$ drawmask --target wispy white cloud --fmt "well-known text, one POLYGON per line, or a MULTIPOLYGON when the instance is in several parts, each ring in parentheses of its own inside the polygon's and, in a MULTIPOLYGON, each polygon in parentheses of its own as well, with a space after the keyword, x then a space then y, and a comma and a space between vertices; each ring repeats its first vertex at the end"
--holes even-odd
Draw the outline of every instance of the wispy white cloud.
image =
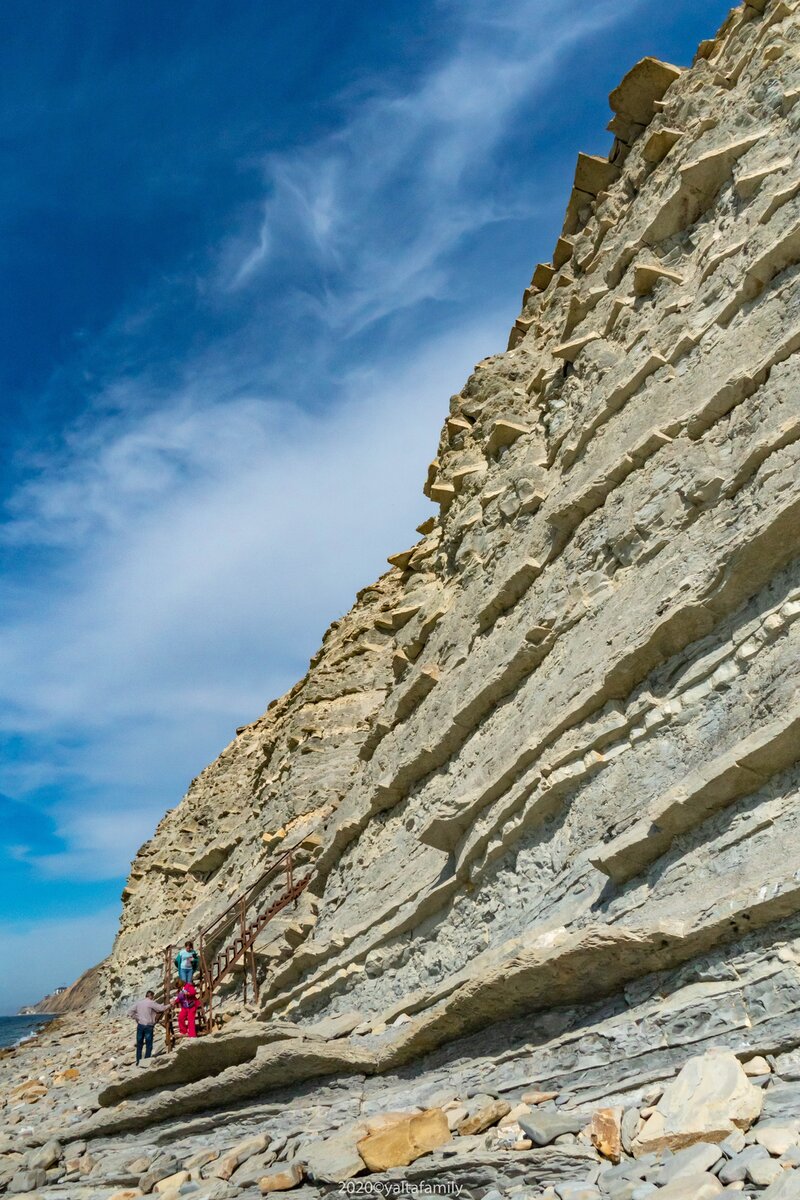
MULTIPOLYGON (((25 566, 0 582, 0 732, 25 743, 25 751, 0 770, 0 788, 18 799, 46 793, 61 851, 17 848, 42 876, 81 879, 117 876, 163 812, 242 721, 251 719, 296 679, 329 621, 350 606, 354 592, 384 569, 386 555, 412 542, 417 522, 429 511, 419 489, 448 401, 477 359, 499 348, 514 314, 493 295, 453 296, 455 257, 467 238, 494 222, 530 214, 546 201, 535 189, 496 190, 491 167, 516 113, 547 89, 566 49, 631 9, 619 0, 513 0, 499 12, 489 0, 441 4, 453 27, 452 47, 402 91, 379 80, 359 80, 358 92, 342 98, 342 124, 324 139, 266 159, 263 212, 231 233, 223 245, 197 251, 214 265, 196 286, 209 303, 235 315, 240 326, 171 367, 169 385, 142 360, 107 373, 56 449, 36 450, 0 529, 0 543, 25 566), (423 305, 393 342, 363 331, 430 298, 449 301, 438 324, 423 305), (273 326, 295 322, 297 338, 273 343, 273 326), (346 341, 361 333, 358 361, 346 341)), ((169 305, 171 281, 151 281, 147 302, 108 316, 115 333, 140 337, 169 305)), ((100 953, 101 933, 110 941, 112 921, 107 913, 88 925, 90 954, 80 921, 57 927, 81 950, 70 973, 100 953)), ((12 954, 16 933, 8 933, 0 954, 12 954)))
POLYGON ((354 590, 386 568, 385 555, 415 539, 414 527, 429 508, 420 492, 421 466, 437 436, 442 398, 455 389, 479 352, 494 345, 505 319, 489 313, 482 320, 420 348, 411 362, 352 374, 339 405, 315 418, 285 402, 253 398, 216 405, 202 395, 183 391, 139 422, 132 418, 86 430, 86 448, 73 443, 71 460, 31 485, 17 499, 17 517, 8 532, 30 544, 55 544, 68 555, 52 597, 48 575, 27 596, 25 611, 0 625, 0 695, 4 729, 44 743, 44 762, 28 758, 23 779, 16 764, 0 775, 0 787, 14 797, 31 781, 68 784, 69 800, 54 809, 66 853, 31 859, 51 873, 100 877, 120 872, 158 812, 176 800, 177 772, 198 768, 241 720, 250 719, 293 682, 329 620, 349 606, 354 590), (108 804, 115 787, 123 789, 118 808, 108 804), (137 796, 133 817, 125 807, 131 792, 137 796))
POLYGON ((544 198, 535 194, 495 197, 490 177, 475 186, 510 129, 515 111, 550 88, 565 51, 623 14, 619 0, 600 0, 588 6, 581 0, 513 0, 497 15, 494 5, 473 1, 459 7, 460 23, 453 50, 421 77, 414 88, 400 93, 377 80, 337 130, 318 142, 267 158, 263 166, 267 190, 261 222, 249 241, 238 236, 226 248, 224 263, 232 289, 255 285, 260 275, 288 256, 308 260, 325 277, 328 272, 344 276, 308 298, 317 318, 349 334, 423 298, 446 296, 447 275, 442 263, 463 237, 492 222, 533 214, 544 198))

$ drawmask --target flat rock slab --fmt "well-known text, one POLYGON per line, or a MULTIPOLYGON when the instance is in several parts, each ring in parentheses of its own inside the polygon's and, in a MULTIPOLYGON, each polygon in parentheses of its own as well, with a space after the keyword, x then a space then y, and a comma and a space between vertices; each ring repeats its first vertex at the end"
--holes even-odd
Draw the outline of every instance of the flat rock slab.
POLYGON ((589 1184, 601 1160, 593 1150, 579 1146, 535 1148, 522 1151, 503 1151, 497 1152, 474 1150, 464 1153, 432 1154, 407 1167, 369 1175, 369 1182, 379 1191, 382 1186, 402 1180, 412 1184, 436 1183, 460 1185, 467 1190, 497 1188, 503 1189, 521 1183, 540 1190, 566 1182, 589 1184))
POLYGON ((591 1119, 590 1115, 543 1110, 540 1109, 529 1115, 520 1116, 518 1122, 524 1133, 538 1147, 547 1146, 559 1136, 570 1133, 576 1133, 583 1129, 591 1119))

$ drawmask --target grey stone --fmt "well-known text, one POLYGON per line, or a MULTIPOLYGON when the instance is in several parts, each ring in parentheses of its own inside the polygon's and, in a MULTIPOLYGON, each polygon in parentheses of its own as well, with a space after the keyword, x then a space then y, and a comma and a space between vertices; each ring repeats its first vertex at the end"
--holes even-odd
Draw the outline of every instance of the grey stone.
POLYGON ((764 1147, 751 1144, 727 1161, 718 1173, 718 1177, 723 1184, 746 1180, 747 1176, 747 1169, 750 1164, 761 1159, 768 1159, 769 1155, 764 1147))
POLYGON ((62 1148, 57 1140, 51 1139, 39 1148, 28 1152, 27 1157, 27 1167, 33 1171, 40 1168, 45 1170, 56 1165, 62 1156, 62 1148))
POLYGON ((586 1183, 568 1181, 563 1183, 557 1183, 555 1186, 555 1192, 561 1200, 599 1200, 601 1195, 600 1191, 596 1186, 586 1183))
POLYGON ((800 1200, 800 1169, 783 1170, 781 1175, 762 1192, 759 1200, 800 1200))
POLYGON ((631 1200, 646 1200, 653 1193, 659 1191, 654 1183, 644 1181, 634 1188, 631 1194, 631 1200))
POLYGON ((670 1183, 678 1176, 688 1174, 695 1174, 712 1171, 722 1156, 717 1145, 703 1142, 698 1142, 691 1146, 675 1152, 656 1175, 654 1182, 662 1187, 670 1183))
POLYGON ((236 1187, 254 1187, 260 1178, 266 1174, 267 1168, 273 1164, 277 1156, 271 1144, 269 1148, 260 1154, 250 1157, 235 1170, 231 1176, 229 1182, 236 1187))
POLYGON ((766 1092, 761 1116, 761 1120, 793 1118, 800 1118, 800 1081, 775 1081, 766 1092))
POLYGON ((776 1056, 774 1063, 774 1071, 784 1081, 800 1081, 800 1049, 796 1049, 790 1052, 776 1056))
POLYGON ((547 1110, 537 1110, 528 1115, 521 1116, 518 1121, 521 1128, 536 1146, 545 1146, 550 1144, 562 1135, 576 1133, 582 1129, 587 1123, 587 1115, 547 1110))
POLYGON ((765 1187, 772 1183, 783 1173, 783 1169, 775 1159, 769 1157, 753 1159, 747 1166, 747 1180, 760 1187, 765 1187))
POLYGON ((179 1160, 171 1154, 165 1154, 156 1158, 149 1169, 140 1176, 138 1186, 145 1195, 152 1191, 156 1184, 161 1180, 177 1173, 181 1168, 179 1160))
POLYGON ((311 1143, 303 1155, 309 1179, 313 1182, 343 1182, 352 1178, 365 1170, 365 1165, 357 1151, 354 1138, 333 1137, 311 1143))
POLYGON ((623 1150, 628 1154, 632 1154, 632 1142, 637 1133, 639 1122, 639 1110, 636 1108, 628 1108, 623 1113, 620 1128, 620 1137, 623 1150))
POLYGON ((32 1192, 48 1183, 45 1170, 41 1168, 20 1171, 13 1175, 8 1186, 8 1193, 23 1193, 32 1192))
POLYGON ((665 1186, 659 1190, 659 1200, 710 1200, 723 1190, 718 1179, 712 1174, 705 1172, 687 1173, 678 1176, 665 1186))
POLYGON ((728 1159, 732 1158, 743 1150, 746 1144, 745 1135, 742 1130, 738 1130, 728 1135, 719 1145, 720 1150, 728 1159))

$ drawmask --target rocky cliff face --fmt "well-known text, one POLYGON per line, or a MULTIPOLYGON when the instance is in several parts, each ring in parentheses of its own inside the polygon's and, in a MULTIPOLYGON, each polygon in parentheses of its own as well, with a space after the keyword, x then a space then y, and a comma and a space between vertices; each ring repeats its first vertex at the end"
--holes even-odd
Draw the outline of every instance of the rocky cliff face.
POLYGON ((292 918, 291 946, 282 923, 266 928, 261 945, 264 1012, 301 1022, 356 1009, 374 1024, 413 1014, 426 1047, 514 1012, 616 992, 653 970, 744 955, 744 934, 760 938, 762 959, 800 905, 796 804, 800 716, 796 695, 800 622, 797 350, 800 345, 797 13, 788 3, 751 3, 735 11, 688 71, 645 59, 612 94, 614 147, 609 160, 580 155, 564 228, 550 263, 537 267, 506 352, 481 362, 451 406, 425 489, 439 509, 413 548, 391 556, 392 567, 329 632, 306 677, 234 741, 166 817, 134 863, 113 961, 117 997, 138 987, 161 943, 193 932, 259 873, 280 839, 315 830, 325 843, 316 881, 292 918))

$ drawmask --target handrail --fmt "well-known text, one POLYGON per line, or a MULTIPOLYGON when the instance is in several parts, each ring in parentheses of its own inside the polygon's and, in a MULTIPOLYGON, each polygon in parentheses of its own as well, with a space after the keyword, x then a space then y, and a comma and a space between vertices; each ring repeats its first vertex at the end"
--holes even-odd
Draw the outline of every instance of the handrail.
POLYGON ((221 930, 217 926, 224 926, 227 922, 223 918, 230 917, 235 919, 243 902, 248 906, 255 892, 259 891, 269 876, 289 858, 302 844, 303 838, 288 848, 266 868, 264 872, 254 881, 244 893, 232 900, 228 907, 219 914, 210 925, 200 930, 200 937, 204 939, 217 935, 221 930))
MULTIPOLYGON (((295 880, 294 854, 303 845, 305 837, 287 848, 275 858, 249 887, 232 901, 209 925, 201 929, 198 936, 200 967, 198 1018, 201 1022, 199 1032, 207 1031, 211 1027, 214 990, 243 957, 249 956, 254 998, 258 999, 259 987, 253 945, 261 930, 290 903, 295 902, 314 877, 317 868, 312 864, 302 878, 295 880), (282 891, 265 910, 260 907, 264 902, 261 895, 268 881, 283 866, 286 876, 282 891), (229 934, 228 944, 215 954, 214 947, 220 944, 227 930, 229 934), (230 931, 238 922, 239 934, 230 939, 230 931), (255 916, 248 920, 248 913, 255 904, 255 916)), ((162 1002, 169 1003, 172 956, 175 945, 170 945, 163 950, 163 992, 159 993, 162 1002)), ((175 1042, 171 1009, 163 1015, 168 1050, 175 1042)), ((247 979, 245 975, 244 988, 247 995, 247 979)))

